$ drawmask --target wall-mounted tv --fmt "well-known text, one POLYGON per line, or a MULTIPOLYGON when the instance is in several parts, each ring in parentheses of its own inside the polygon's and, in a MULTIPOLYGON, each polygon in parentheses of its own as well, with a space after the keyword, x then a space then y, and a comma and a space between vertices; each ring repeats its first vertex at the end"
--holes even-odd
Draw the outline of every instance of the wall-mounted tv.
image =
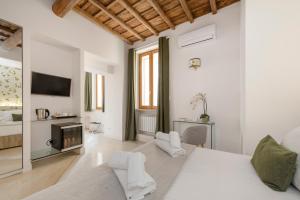
POLYGON ((57 76, 50 75, 34 72, 32 72, 31 91, 32 94, 50 95, 61 96, 70 96, 71 79, 57 76))

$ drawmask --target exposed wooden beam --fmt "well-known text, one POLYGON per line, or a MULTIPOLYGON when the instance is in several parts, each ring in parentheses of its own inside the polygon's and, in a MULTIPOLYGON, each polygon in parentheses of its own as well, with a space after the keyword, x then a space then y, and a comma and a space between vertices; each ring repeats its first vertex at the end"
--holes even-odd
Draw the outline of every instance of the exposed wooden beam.
MULTIPOLYGON (((118 0, 116 0, 112 2, 105 7, 108 9, 109 9, 115 5, 117 2, 118 4, 118 0)), ((100 15, 104 13, 103 12, 100 8, 100 12, 99 10, 94 16, 96 18, 100 16, 100 15)))
POLYGON ((64 17, 80 0, 57 0, 53 3, 52 8, 53 12, 58 16, 60 17, 64 17))
POLYGON ((191 24, 192 22, 193 24, 194 19, 192 14, 187 4, 186 0, 179 0, 180 3, 182 8, 184 11, 187 17, 191 24))
POLYGON ((0 30, 1 30, 7 34, 11 35, 11 33, 12 35, 15 31, 5 26, 1 25, 0 26, 0 30))
POLYGON ((216 0, 208 0, 210 1, 210 5, 212 13, 212 14, 216 14, 217 12, 217 7, 216 0))
POLYGON ((140 34, 128 25, 122 21, 122 20, 109 10, 98 0, 89 0, 92 4, 100 9, 107 15, 115 21, 121 26, 128 31, 134 35, 134 36, 143 41, 145 40, 140 34))
POLYGON ((169 18, 162 9, 156 0, 147 0, 148 2, 156 11, 162 18, 167 24, 170 28, 174 30, 175 28, 174 24, 173 24, 169 18))
POLYGON ((86 10, 91 4, 88 0, 82 7, 81 9, 84 10, 86 10))
POLYGON ((110 32, 118 37, 124 41, 129 44, 132 44, 132 42, 124 37, 119 33, 110 28, 102 23, 91 15, 89 13, 85 12, 78 7, 74 7, 73 10, 88 20, 93 23, 110 32))
POLYGON ((132 7, 126 0, 118 0, 121 5, 127 10, 128 10, 130 14, 131 14, 139 21, 148 29, 155 35, 158 35, 158 33, 142 16, 133 8, 132 7))
POLYGON ((0 36, 7 38, 11 35, 7 34, 6 34, 2 32, 0 32, 0 36))
POLYGON ((18 29, 17 31, 3 42, 1 46, 2 46, 2 48, 6 50, 10 50, 16 48, 21 42, 22 44, 22 29, 18 29))

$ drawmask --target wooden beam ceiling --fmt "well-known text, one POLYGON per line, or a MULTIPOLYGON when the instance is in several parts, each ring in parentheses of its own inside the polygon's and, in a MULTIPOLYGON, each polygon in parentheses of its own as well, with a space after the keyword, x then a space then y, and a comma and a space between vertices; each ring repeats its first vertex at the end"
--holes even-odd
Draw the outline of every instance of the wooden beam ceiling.
MULTIPOLYGON (((159 0, 55 0, 52 7, 56 15, 63 17, 68 11, 72 9, 80 15, 95 24, 96 24, 120 38, 129 44, 139 41, 143 41, 147 38, 169 29, 174 29, 178 25, 188 21, 191 23, 197 18, 212 12, 213 14, 217 14, 217 9, 220 9, 239 1, 240 0, 159 0)), ((12 27, 6 27, 12 30, 0 31, 4 34, 9 34, 11 35, 17 30, 12 27)))
POLYGON ((4 41, 1 46, 2 48, 6 50, 10 50, 15 48, 19 46, 18 45, 22 43, 22 29, 18 29, 15 33, 6 39, 4 41))
POLYGON ((102 23, 91 15, 90 15, 86 12, 85 12, 81 9, 78 7, 74 7, 73 10, 91 22, 110 32, 126 42, 126 43, 131 44, 133 43, 127 39, 123 37, 122 36, 121 34, 115 31, 102 23))
POLYGON ((128 25, 122 21, 122 20, 109 10, 98 0, 89 0, 92 4, 100 9, 108 16, 118 23, 118 24, 131 33, 136 37, 141 40, 144 41, 145 39, 136 31, 128 25))
POLYGON ((164 11, 162 9, 156 0, 147 0, 148 2, 157 12, 168 25, 173 31, 175 28, 174 24, 171 21, 164 11))
POLYGON ((126 9, 127 9, 130 14, 131 14, 138 20, 146 27, 155 35, 158 35, 158 33, 144 18, 133 8, 131 6, 126 0, 118 0, 119 3, 126 9))
POLYGON ((14 33, 15 31, 7 27, 0 24, 0 30, 5 33, 10 35, 14 33))
MULTIPOLYGON (((0 36, 7 38, 11 35, 7 34, 6 34, 2 32, 0 32, 0 36)), ((0 31, 1 31, 1 30, 0 29, 0 31)))
MULTIPOLYGON (((117 2, 118 4, 118 0, 114 0, 114 1, 107 5, 106 8, 109 9, 115 5, 117 2)), ((96 18, 100 16, 102 14, 103 14, 102 10, 98 11, 94 16, 96 18)))
POLYGON ((209 0, 212 13, 212 14, 216 14, 217 12, 217 7, 216 0, 209 0))
POLYGON ((190 23, 193 23, 194 19, 192 14, 187 4, 186 0, 179 0, 180 3, 182 8, 184 11, 190 23))
POLYGON ((79 1, 80 0, 57 0, 53 3, 52 8, 53 12, 58 16, 60 17, 64 17, 79 1))

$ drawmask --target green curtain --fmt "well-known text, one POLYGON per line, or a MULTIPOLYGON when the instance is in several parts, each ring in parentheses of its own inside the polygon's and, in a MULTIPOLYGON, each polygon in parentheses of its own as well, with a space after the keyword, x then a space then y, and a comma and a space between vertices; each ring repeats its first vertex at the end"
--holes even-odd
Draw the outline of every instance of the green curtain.
POLYGON ((127 96, 127 104, 126 123, 125 136, 125 140, 136 140, 137 131, 136 129, 136 125, 135 106, 135 90, 134 85, 135 73, 134 75, 135 67, 135 50, 133 49, 129 49, 128 56, 128 66, 127 85, 127 91, 128 89, 127 96))
POLYGON ((92 73, 86 72, 85 75, 85 111, 89 112, 92 111, 92 73))
POLYGON ((158 105, 157 116, 156 131, 160 131, 165 133, 169 133, 170 129, 170 119, 169 98, 169 39, 165 37, 160 37, 159 40, 159 73, 158 94, 158 105))

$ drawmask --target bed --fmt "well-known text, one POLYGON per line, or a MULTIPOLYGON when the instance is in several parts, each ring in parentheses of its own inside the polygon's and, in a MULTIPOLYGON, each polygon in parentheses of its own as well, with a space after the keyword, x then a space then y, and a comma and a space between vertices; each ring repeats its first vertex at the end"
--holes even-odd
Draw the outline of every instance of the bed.
POLYGON ((0 107, 0 150, 9 148, 18 147, 22 145, 22 121, 13 121, 12 116, 13 112, 15 114, 21 114, 22 112, 21 108, 15 107, 2 107, 4 106, 0 107))
POLYGON ((196 148, 186 162, 182 170, 176 179, 171 188, 166 195, 164 199, 167 200, 184 200, 182 199, 197 200, 201 199, 210 200, 293 200, 300 199, 300 192, 291 186, 286 192, 277 192, 264 185, 257 175, 250 162, 250 157, 245 155, 241 155, 206 149, 196 148))
MULTIPOLYGON (((176 158, 172 158, 154 145, 153 141, 142 146, 135 150, 143 152, 147 156, 146 167, 146 171, 157 181, 157 190, 152 194, 146 197, 145 200, 197 200, 201 199, 206 200, 254 200, 298 200, 300 197, 300 192, 292 187, 289 188, 287 192, 276 192, 270 189, 262 183, 256 175, 250 163, 250 157, 246 156, 205 149, 197 148, 193 146, 184 144, 183 146, 187 151, 187 155, 176 158)), ((53 186, 26 198, 26 200, 53 200, 57 199, 76 200, 97 200, 101 199, 110 200, 126 200, 125 195, 116 177, 110 168, 104 165, 90 170, 72 173, 62 181, 53 186)))

